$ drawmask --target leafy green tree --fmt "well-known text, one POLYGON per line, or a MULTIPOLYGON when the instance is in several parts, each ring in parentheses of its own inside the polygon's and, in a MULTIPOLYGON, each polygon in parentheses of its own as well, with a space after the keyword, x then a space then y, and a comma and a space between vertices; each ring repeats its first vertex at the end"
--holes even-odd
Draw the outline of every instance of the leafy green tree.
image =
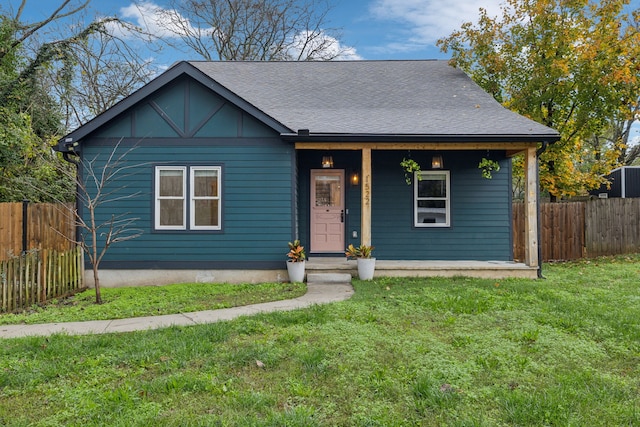
POLYGON ((607 141, 602 137, 610 132, 612 123, 634 120, 640 86, 640 34, 638 30, 640 11, 624 12, 629 0, 507 0, 502 7, 502 16, 492 17, 482 8, 477 24, 466 22, 460 29, 437 42, 444 52, 451 52, 453 65, 462 69, 506 107, 559 131, 562 140, 548 148, 541 158, 541 185, 554 199, 578 194, 601 185, 601 176, 617 166, 622 152, 626 148, 620 136, 607 141), (588 144, 595 138, 600 138, 600 144, 588 144))
POLYGON ((73 196, 73 184, 63 181, 55 166, 57 160, 49 147, 61 130, 60 121, 61 117, 58 106, 39 81, 36 73, 29 75, 23 73, 29 65, 29 61, 21 44, 15 42, 19 37, 19 26, 11 19, 5 16, 0 16, 0 144, 0 201, 17 201, 28 199, 34 201, 52 201, 50 194, 61 200, 71 200, 73 196))
POLYGON ((17 10, 10 14, 0 9, 0 201, 19 201, 26 198, 33 201, 68 201, 74 198, 75 188, 73 180, 66 180, 63 173, 74 167, 56 157, 51 148, 71 125, 78 125, 105 110, 146 82, 151 75, 141 60, 119 40, 110 32, 119 20, 112 18, 95 20, 86 26, 73 24, 66 32, 54 31, 50 27, 61 20, 76 16, 88 6, 89 0, 60 0, 54 11, 46 18, 37 22, 22 22, 21 17, 27 0, 23 0, 17 10))

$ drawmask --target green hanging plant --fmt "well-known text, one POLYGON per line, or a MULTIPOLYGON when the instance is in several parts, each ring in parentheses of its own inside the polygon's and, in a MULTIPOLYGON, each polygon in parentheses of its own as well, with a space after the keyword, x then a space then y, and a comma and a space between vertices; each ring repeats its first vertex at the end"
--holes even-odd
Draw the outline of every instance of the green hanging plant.
POLYGON ((400 165, 405 172, 405 181, 407 185, 411 185, 412 181, 412 177, 413 177, 415 172, 419 172, 421 169, 419 164, 414 160, 410 158, 403 158, 400 165))
POLYGON ((500 170, 500 166, 497 161, 485 158, 483 158, 478 165, 478 167, 481 171, 483 178, 488 179, 492 179, 492 171, 498 172, 500 170))

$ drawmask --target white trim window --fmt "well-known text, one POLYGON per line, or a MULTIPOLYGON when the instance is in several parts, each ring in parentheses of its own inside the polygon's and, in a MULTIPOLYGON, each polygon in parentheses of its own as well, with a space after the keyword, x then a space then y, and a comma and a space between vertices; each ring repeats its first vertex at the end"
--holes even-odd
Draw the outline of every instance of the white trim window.
POLYGON ((155 230, 221 230, 221 166, 193 166, 188 168, 184 166, 156 166, 155 171, 155 230))
POLYGON ((420 171, 415 173, 414 186, 414 223, 415 227, 450 227, 450 171, 420 171))
POLYGON ((190 218, 191 229, 198 230, 221 230, 220 218, 221 212, 220 188, 221 167, 207 167, 195 166, 190 168, 190 193, 191 197, 190 218))
POLYGON ((186 229, 186 205, 185 201, 186 189, 186 167, 164 166, 157 166, 155 172, 155 228, 161 230, 182 230, 186 229))

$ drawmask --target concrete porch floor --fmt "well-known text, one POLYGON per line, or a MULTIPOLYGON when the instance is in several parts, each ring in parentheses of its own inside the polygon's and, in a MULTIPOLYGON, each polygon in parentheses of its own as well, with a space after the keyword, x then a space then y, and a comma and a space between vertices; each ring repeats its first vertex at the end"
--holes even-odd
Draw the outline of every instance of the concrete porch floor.
MULTIPOLYGON (((513 277, 537 279, 537 267, 530 267, 522 263, 503 261, 449 261, 431 260, 427 261, 405 260, 384 260, 376 260, 375 277, 382 277, 386 276, 395 277, 446 277, 461 276, 498 279, 513 277)), ((348 273, 357 278, 357 265, 355 260, 349 260, 339 257, 327 257, 309 256, 306 265, 306 273, 348 273)))

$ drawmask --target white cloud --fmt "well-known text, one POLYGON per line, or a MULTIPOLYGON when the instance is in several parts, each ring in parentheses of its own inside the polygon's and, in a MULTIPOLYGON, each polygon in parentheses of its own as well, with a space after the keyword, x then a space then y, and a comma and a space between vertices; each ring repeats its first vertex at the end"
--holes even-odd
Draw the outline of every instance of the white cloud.
POLYGON ((335 38, 323 32, 317 35, 307 31, 299 34, 294 37, 291 45, 287 53, 290 58, 298 58, 305 59, 311 56, 316 60, 328 59, 343 60, 359 60, 363 59, 357 52, 355 48, 348 46, 344 46, 335 38))
MULTIPOLYGON (((127 23, 123 26, 117 23, 111 23, 107 25, 111 33, 124 38, 129 38, 132 34, 127 25, 131 25, 140 28, 146 34, 154 38, 175 38, 187 33, 192 34, 209 35, 213 33, 213 28, 202 28, 194 27, 187 19, 174 9, 166 9, 152 2, 148 1, 137 4, 133 3, 120 9, 120 17, 127 23)), ((324 44, 325 52, 322 56, 345 60, 358 60, 362 58, 353 47, 341 45, 340 41, 324 33, 314 42, 304 49, 309 52, 318 47, 320 43, 324 44)), ((305 34, 301 34, 293 40, 302 46, 298 48, 292 47, 290 52, 291 56, 297 57, 302 47, 305 34)))
POLYGON ((337 60, 361 60, 364 58, 358 54, 356 50, 356 48, 347 46, 341 46, 338 41, 338 44, 340 52, 335 58, 337 60))
POLYGON ((205 34, 211 33, 212 29, 200 29, 192 26, 188 19, 184 17, 174 9, 166 9, 152 2, 143 2, 138 4, 133 3, 120 9, 120 14, 123 19, 142 29, 143 32, 156 38, 173 38, 178 37, 186 32, 205 34))
POLYGON ((388 49, 409 51, 422 48, 426 45, 433 46, 438 39, 447 36, 460 27, 463 22, 477 22, 480 7, 485 8, 490 16, 494 16, 500 13, 499 5, 505 0, 485 0, 481 4, 476 0, 375 0, 369 9, 375 20, 384 21, 392 21, 398 23, 398 29, 403 35, 403 41, 390 43, 387 47, 388 49))

